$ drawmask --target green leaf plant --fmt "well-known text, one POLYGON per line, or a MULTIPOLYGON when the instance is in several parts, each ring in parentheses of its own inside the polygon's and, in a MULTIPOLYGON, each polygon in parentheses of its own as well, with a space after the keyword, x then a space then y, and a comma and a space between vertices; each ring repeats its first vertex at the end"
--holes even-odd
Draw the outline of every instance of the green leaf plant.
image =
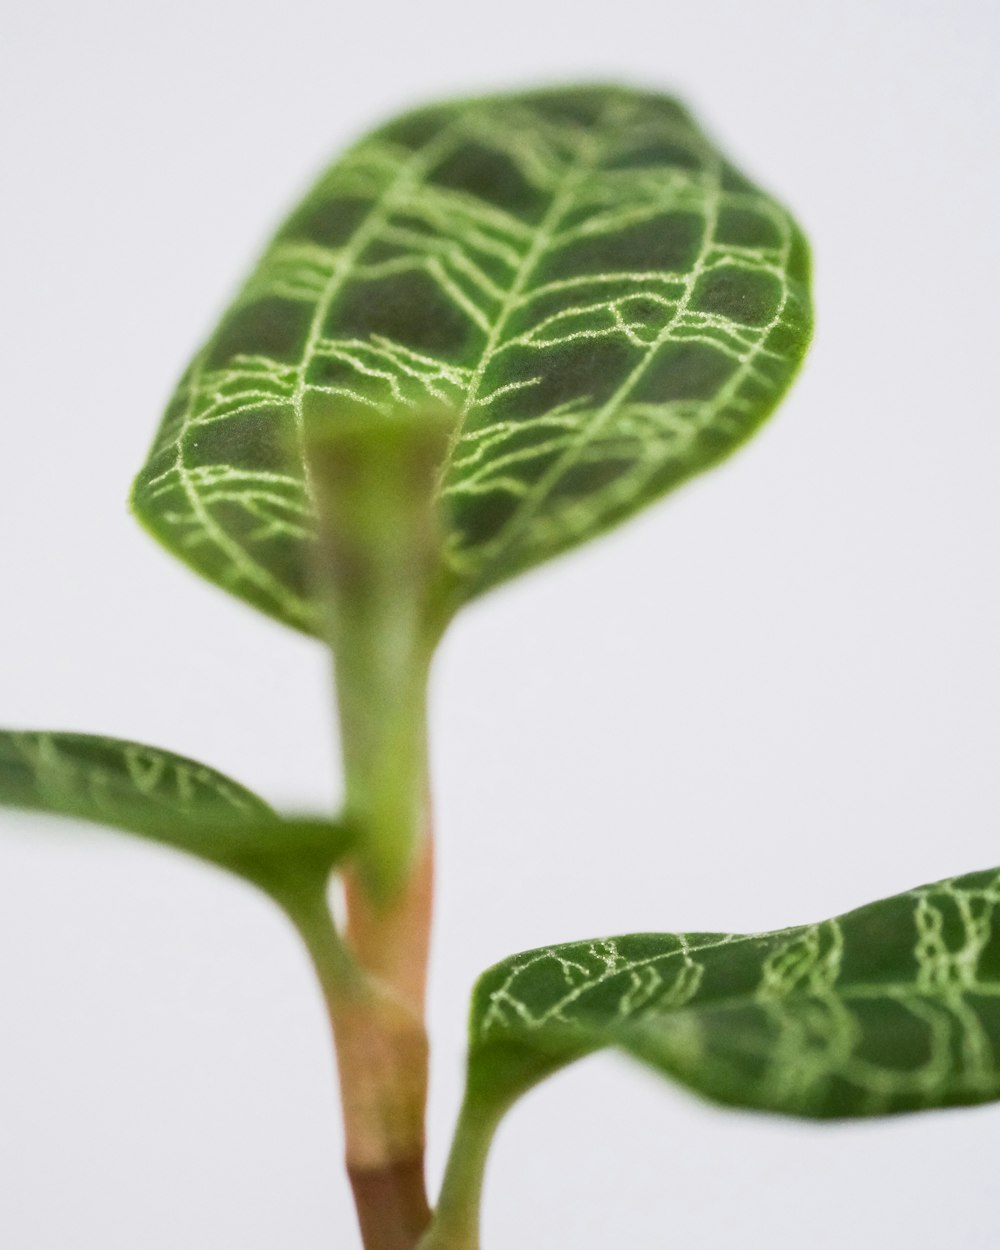
POLYGON ((423 1007, 433 900, 425 690, 434 653, 454 615, 474 597, 615 525, 738 448, 774 409, 796 373, 811 336, 808 247, 788 212, 734 169, 672 98, 618 87, 585 86, 445 103, 407 114, 370 133, 333 165, 284 223, 179 384, 131 496, 136 517, 170 551, 212 582, 332 650, 346 792, 338 819, 287 817, 208 767, 151 747, 71 733, 0 733, 0 804, 105 824, 185 851, 244 878, 277 902, 303 937, 328 1004, 339 1071, 348 1170, 365 1250, 475 1250, 486 1153, 498 1119, 519 1096, 559 1068, 602 1047, 615 1047, 708 1098, 737 1107, 815 1118, 867 1116, 1000 1099, 1000 872, 987 872, 912 891, 820 924, 760 935, 646 934, 573 942, 515 956, 484 974, 473 993, 466 1097, 435 1211, 424 1190, 424 1135, 428 1050, 423 1007), (344 913, 335 920, 327 893, 334 874, 342 881, 344 913))

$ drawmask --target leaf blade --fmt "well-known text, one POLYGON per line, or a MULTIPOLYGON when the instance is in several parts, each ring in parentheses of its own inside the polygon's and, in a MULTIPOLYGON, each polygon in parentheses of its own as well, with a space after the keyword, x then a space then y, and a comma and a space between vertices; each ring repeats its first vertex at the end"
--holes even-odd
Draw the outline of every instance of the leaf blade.
POLYGON ((241 875, 268 890, 301 868, 327 870, 348 847, 347 833, 327 820, 282 819, 257 795, 208 766, 164 750, 132 742, 93 735, 45 731, 0 731, 0 806, 87 821, 124 831, 196 856, 241 875))
POLYGON ((613 1045, 710 1100, 733 1106, 819 1119, 861 1117, 993 1101, 1000 1098, 1000 924, 1000 871, 952 879, 874 903, 825 922, 762 935, 646 934, 546 948, 504 961, 483 975, 473 995, 470 1081, 490 1086, 495 1053, 506 1066, 498 1071, 513 1093, 581 1055, 613 1045))
POLYGON ((152 533, 205 576, 295 627, 319 633, 309 571, 313 521, 300 438, 310 401, 339 398, 385 421, 399 405, 451 405, 462 417, 439 492, 450 534, 448 558, 466 599, 614 525, 738 446, 775 406, 794 374, 809 339, 808 253, 789 214, 734 171, 674 100, 605 86, 497 96, 424 109, 391 122, 364 139, 331 168, 282 227, 217 331, 183 378, 132 495, 135 512, 152 533))

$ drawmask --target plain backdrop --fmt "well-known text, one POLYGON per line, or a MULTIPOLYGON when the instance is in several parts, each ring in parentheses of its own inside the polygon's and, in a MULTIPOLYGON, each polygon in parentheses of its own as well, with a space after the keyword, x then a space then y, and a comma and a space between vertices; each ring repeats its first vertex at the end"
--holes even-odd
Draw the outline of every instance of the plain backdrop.
MULTIPOLYGON (((460 1090, 466 996, 476 974, 499 957, 541 943, 644 929, 757 930, 817 919, 927 880, 1000 863, 997 328, 1000 299, 1000 8, 984 0, 756 0, 526 0, 348 4, 310 0, 7 0, 2 17, 0 644, 0 724, 110 732, 199 756, 287 807, 330 810, 340 788, 324 654, 196 578, 154 546, 128 517, 124 500, 174 380, 277 219, 332 153, 387 114, 433 97, 570 79, 619 79, 679 93, 737 162, 790 205, 814 243, 818 329, 808 364, 787 402, 751 447, 613 535, 482 600, 452 628, 434 675, 432 729, 441 864, 431 1012, 435 1048, 430 1170, 439 1175, 460 1090)), ((0 1243, 12 1250, 357 1250, 337 1128, 331 1056, 319 996, 288 926, 249 890, 194 863, 111 834, 0 813, 0 1243)), ((484 1250, 844 1247, 993 1248, 1000 1107, 844 1126, 819 1126, 715 1110, 610 1055, 572 1069, 523 1101, 501 1129, 487 1181, 484 1250)))

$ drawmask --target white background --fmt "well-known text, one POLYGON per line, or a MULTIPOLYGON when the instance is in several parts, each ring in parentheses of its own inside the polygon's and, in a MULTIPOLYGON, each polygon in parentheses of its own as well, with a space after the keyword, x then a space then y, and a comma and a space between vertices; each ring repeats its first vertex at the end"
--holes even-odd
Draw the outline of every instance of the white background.
MULTIPOLYGON (((815 245, 818 334, 805 372, 773 423, 737 458, 599 544, 525 578, 466 612, 444 645, 434 685, 433 731, 441 863, 431 1015, 435 1046, 431 1169, 438 1176, 459 1091, 465 1003, 473 976, 498 957, 538 943, 640 929, 762 929, 819 918, 926 880, 1000 863, 997 315, 1000 280, 998 8, 987 1, 578 0, 334 4, 292 0, 7 0, 0 46, 3 103, 0 723, 129 735, 203 758, 286 806, 330 807, 338 784, 323 654, 189 574, 140 533, 123 504, 173 381, 278 217, 332 152, 386 114, 432 97, 554 80, 618 78, 678 92, 741 165, 791 205, 815 245)), ((15 1250, 355 1250, 322 1006, 294 937, 263 900, 201 866, 107 834, 8 814, 0 822, 0 1243, 15 1250)), ((715 1111, 611 1056, 575 1068, 524 1101, 502 1128, 489 1173, 484 1250, 840 1247, 993 1248, 1000 1107, 849 1126, 815 1126, 715 1111)))

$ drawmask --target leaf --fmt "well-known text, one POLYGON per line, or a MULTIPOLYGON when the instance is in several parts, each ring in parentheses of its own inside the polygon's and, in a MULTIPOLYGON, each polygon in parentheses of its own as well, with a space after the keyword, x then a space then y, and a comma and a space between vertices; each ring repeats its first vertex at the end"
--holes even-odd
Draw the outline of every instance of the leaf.
POLYGON ((863 907, 823 923, 752 936, 643 934, 551 947, 512 957, 486 972, 473 992, 470 1084, 507 1100, 547 1073, 600 1047, 615 1046, 712 1100, 730 1105, 815 1118, 856 1117, 991 1101, 1000 1098, 1000 870, 990 870, 927 886, 863 907))
POLYGON ((310 573, 315 516, 305 473, 301 434, 315 403, 389 423, 401 408, 450 407, 459 420, 439 486, 456 604, 608 528, 739 446, 774 408, 800 364, 811 330, 807 246, 789 214, 729 165, 672 98, 616 87, 579 87, 454 102, 407 114, 370 134, 327 171, 280 230, 176 391, 132 497, 137 516, 164 545, 212 581, 298 629, 321 633, 310 573))
POLYGON ((302 873, 327 872, 347 847, 346 833, 328 821, 302 819, 282 820, 261 798, 209 767, 160 749, 110 738, 70 733, 0 731, 0 805, 74 818, 120 829, 198 856, 249 879, 271 893, 294 881, 302 873))

